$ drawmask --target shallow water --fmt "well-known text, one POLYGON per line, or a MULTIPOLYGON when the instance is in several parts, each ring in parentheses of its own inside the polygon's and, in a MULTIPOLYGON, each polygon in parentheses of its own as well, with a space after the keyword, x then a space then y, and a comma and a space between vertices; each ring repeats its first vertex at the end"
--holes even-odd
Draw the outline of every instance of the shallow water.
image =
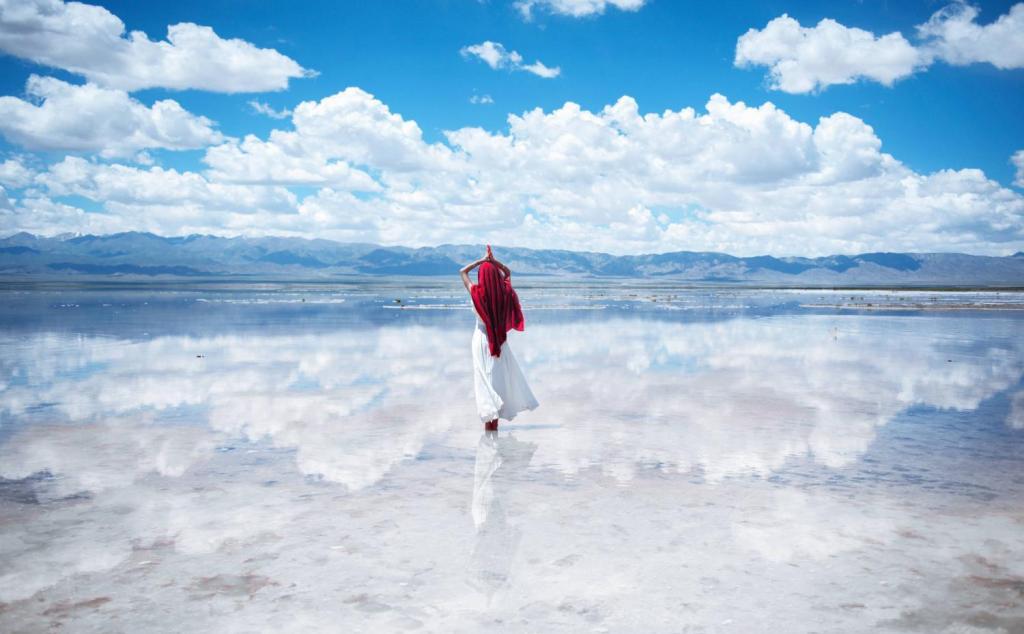
POLYGON ((497 436, 482 435, 472 400, 469 347, 473 316, 460 288, 426 281, 418 284, 272 285, 108 289, 55 287, 0 291, 0 632, 63 628, 73 631, 513 631, 674 632, 1023 631, 1024 618, 1024 311, 991 310, 991 303, 1021 304, 1015 294, 888 294, 894 311, 837 293, 530 282, 521 288, 528 329, 509 338, 542 406, 505 425, 497 436))

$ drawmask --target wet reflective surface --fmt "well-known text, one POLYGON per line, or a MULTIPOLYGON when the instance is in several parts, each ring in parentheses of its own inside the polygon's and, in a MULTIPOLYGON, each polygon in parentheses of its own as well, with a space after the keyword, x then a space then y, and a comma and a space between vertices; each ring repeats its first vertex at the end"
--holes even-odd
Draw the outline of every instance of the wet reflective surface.
POLYGON ((542 406, 492 435, 481 433, 472 399, 469 346, 473 317, 460 289, 446 284, 5 290, 0 300, 0 631, 180 631, 665 631, 1022 631, 1024 622, 1024 311, 991 309, 1021 298, 1007 293, 892 295, 536 283, 521 286, 528 331, 509 338, 542 406))

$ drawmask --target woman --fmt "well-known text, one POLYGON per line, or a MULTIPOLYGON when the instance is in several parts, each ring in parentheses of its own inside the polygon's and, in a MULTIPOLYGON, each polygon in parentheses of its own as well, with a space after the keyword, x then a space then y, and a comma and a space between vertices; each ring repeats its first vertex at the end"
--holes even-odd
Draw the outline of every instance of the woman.
POLYGON ((496 260, 489 245, 485 257, 464 267, 460 272, 465 287, 471 296, 477 317, 472 343, 472 351, 474 370, 474 387, 477 409, 487 431, 497 431, 499 417, 510 421, 521 411, 534 409, 539 405, 506 340, 508 330, 524 330, 524 321, 518 298, 511 284, 511 272, 505 265, 496 260), (468 273, 479 266, 477 284, 472 284, 468 273))

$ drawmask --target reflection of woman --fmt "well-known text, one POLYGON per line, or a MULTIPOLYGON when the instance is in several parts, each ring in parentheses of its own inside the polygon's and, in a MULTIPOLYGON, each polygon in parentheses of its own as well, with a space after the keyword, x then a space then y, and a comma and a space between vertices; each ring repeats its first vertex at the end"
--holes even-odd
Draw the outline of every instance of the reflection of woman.
POLYGON ((510 521, 503 499, 511 493, 510 480, 527 467, 537 447, 534 443, 522 442, 511 436, 498 438, 497 432, 485 431, 478 444, 474 474, 474 485, 471 512, 477 534, 472 556, 473 585, 489 596, 511 583, 514 561, 522 535, 515 523, 510 521))
POLYGON ((506 340, 509 329, 524 330, 524 319, 517 295, 511 284, 511 272, 505 265, 496 260, 488 245, 487 256, 464 267, 460 272, 464 285, 471 295, 477 318, 472 341, 472 351, 474 370, 474 389, 478 412, 487 430, 496 430, 499 418, 511 420, 521 411, 533 409, 539 405, 506 340), (471 284, 468 272, 479 266, 477 284, 471 284))

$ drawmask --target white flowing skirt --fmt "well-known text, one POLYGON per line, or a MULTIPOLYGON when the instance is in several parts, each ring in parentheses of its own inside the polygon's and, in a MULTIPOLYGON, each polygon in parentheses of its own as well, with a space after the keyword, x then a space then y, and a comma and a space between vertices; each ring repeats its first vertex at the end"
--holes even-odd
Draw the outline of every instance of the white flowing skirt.
POLYGON ((500 357, 493 357, 490 353, 485 327, 478 317, 472 339, 472 349, 475 397, 478 413, 482 421, 487 422, 497 418, 511 420, 521 411, 532 410, 539 405, 507 341, 502 344, 500 357))

